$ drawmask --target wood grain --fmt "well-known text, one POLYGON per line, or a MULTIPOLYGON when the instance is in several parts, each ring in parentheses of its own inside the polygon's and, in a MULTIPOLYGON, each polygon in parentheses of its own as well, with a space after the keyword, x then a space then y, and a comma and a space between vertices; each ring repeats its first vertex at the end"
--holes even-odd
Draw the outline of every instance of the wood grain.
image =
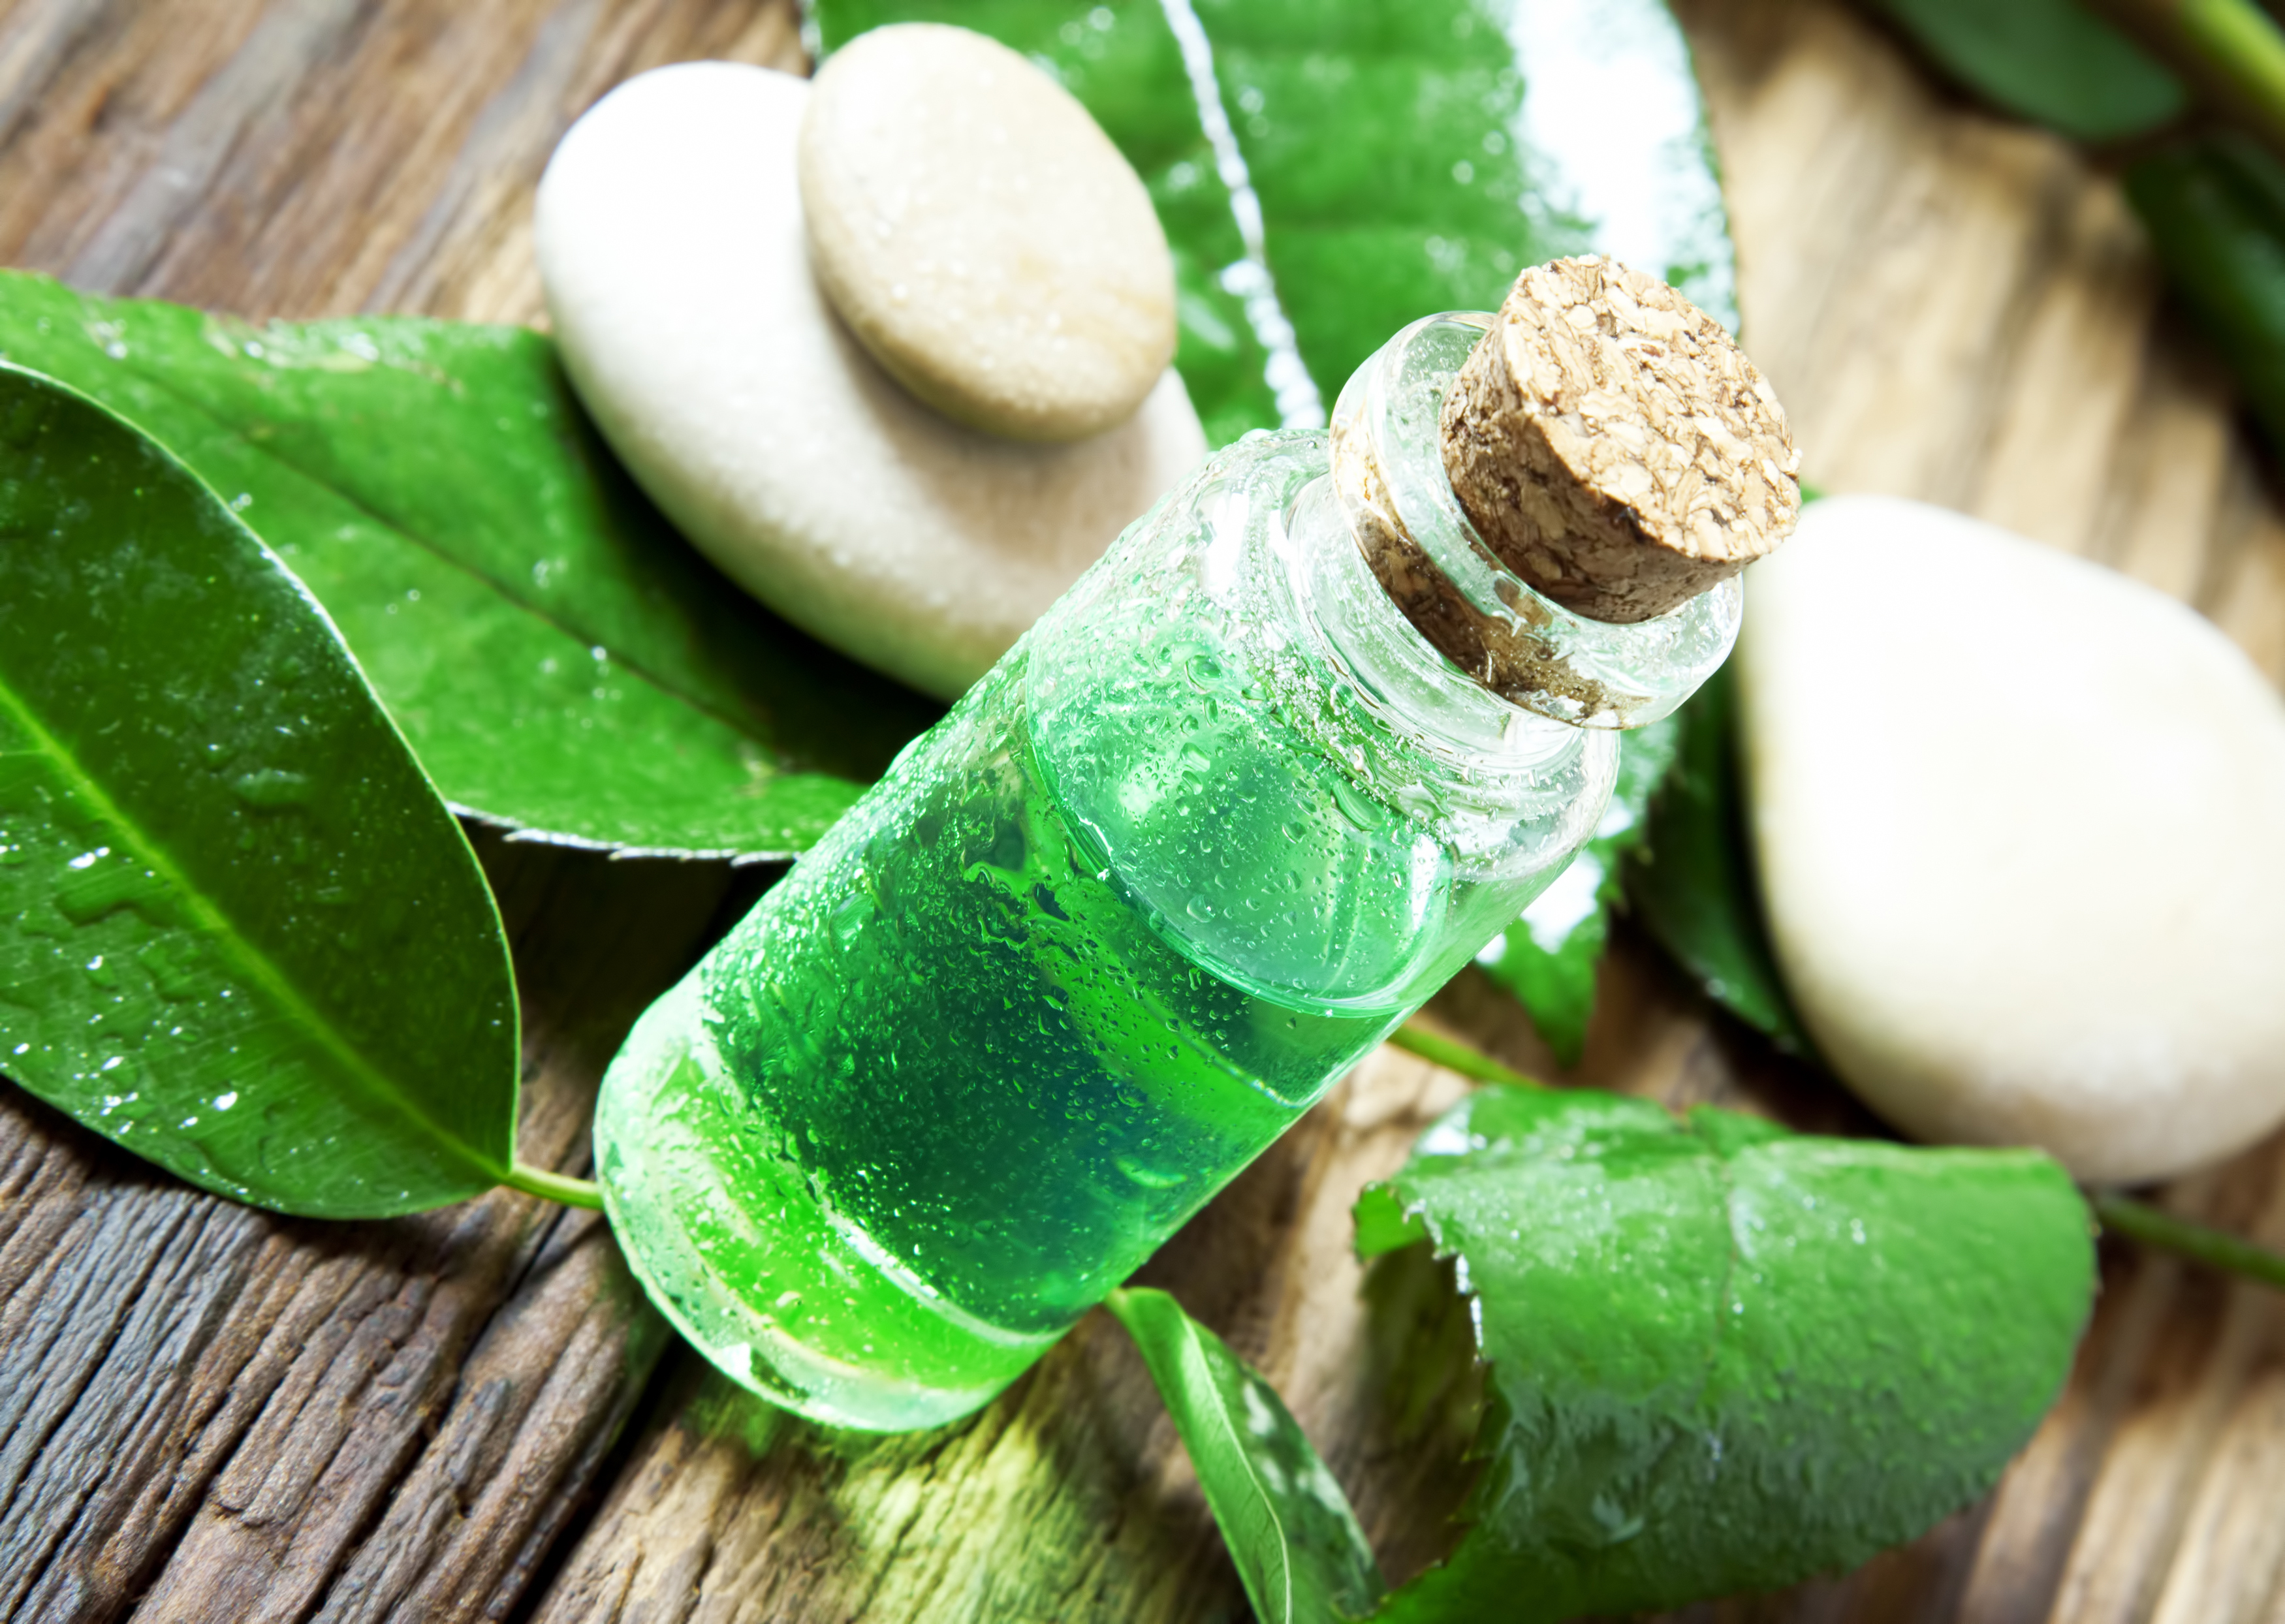
MULTIPOLYGON (((29 1619, 436 1619, 506 1616, 585 1506, 666 1340, 598 1220, 506 1193, 423 1218, 352 1228, 281 1221, 174 1186, 11 1089, 0 1110, 0 1615, 29 1619)), ((795 17, 786 5, 412 4, 35 1, 0 11, 0 256, 98 291, 156 295, 261 317, 400 308, 473 318, 530 319, 539 312, 524 203, 561 129, 609 84, 655 62, 711 55, 799 63, 795 17)), ((715 868, 621 864, 486 839, 479 845, 514 941, 525 1029, 522 1154, 542 1165, 580 1165, 595 1079, 629 1021, 699 947, 733 879, 715 868)))
MULTIPOLYGON (((278 1220, 177 1187, 11 1089, 0 1092, 0 1614, 20 1619, 1208 1620, 1245 1617, 1243 1597, 1137 1358, 1097 1315, 981 1416, 938 1433, 885 1441, 833 1436, 742 1399, 667 1342, 595 1220, 504 1194, 416 1220, 338 1227, 278 1220)), ((1881 32, 1829 0, 1681 0, 1725 158, 1749 347, 1787 404, 1815 482, 1939 499, 2119 568, 2195 603, 2285 678, 2285 523, 2217 362, 2173 314, 2116 188, 2058 143, 1960 107, 1881 32)), ((528 197, 558 133, 598 94, 644 66, 703 55, 800 65, 790 0, 17 0, 0 6, 0 262, 258 317, 388 310, 536 322, 528 197)), ((2063 1400, 1990 1500, 1850 1575, 1684 1611, 1677 1620, 2246 1623, 2285 1618, 2285 1305, 2166 1259, 2107 1248, 2103 1300, 2063 1400)), ((1393 1573, 1413 1572, 1448 1542, 1472 1377, 1449 1359, 1457 1326, 1448 1285, 1414 1258, 1361 1271, 1348 1254, 1348 1204, 1464 1085, 1410 1056, 1384 1050, 1152 1261, 1149 1272, 1268 1372, 1327 1455, 1393 1573)), ((741 901, 720 869, 606 861, 482 840, 514 938, 526 1020, 526 1155, 577 1167, 594 1079, 626 1022, 741 901)), ((1681 1102, 1716 1100, 1829 1132, 1872 1127, 1853 1103, 1723 1021, 1622 928, 1575 1080, 1681 1102)), ((2285 1243, 2285 1138, 2163 1194, 2177 1209, 2285 1243)), ((1524 1069, 1555 1074, 1522 1012, 1478 977, 1463 976, 1431 1016, 1524 1069)))
MULTIPOLYGON (((303 1223, 255 1212, 177 1186, 12 1089, 0 1098, 0 1615, 30 1619, 115 1618, 139 1595, 138 1616, 207 1620, 477 1616, 514 1603, 566 1517, 582 1502, 666 1340, 596 1219, 507 1192, 415 1219, 358 1225, 303 1223)), ((594 1081, 625 1023, 683 962, 718 909, 727 876, 701 868, 649 876, 580 856, 483 843, 514 935, 526 1010, 523 1153, 547 1165, 578 1165, 594 1081)))

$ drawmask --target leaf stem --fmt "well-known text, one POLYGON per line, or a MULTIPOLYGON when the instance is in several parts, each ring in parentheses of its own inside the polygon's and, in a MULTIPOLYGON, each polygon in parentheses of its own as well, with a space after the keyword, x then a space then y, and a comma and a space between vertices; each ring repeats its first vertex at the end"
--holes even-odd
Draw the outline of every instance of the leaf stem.
POLYGON ((1475 1080, 1506 1084, 1538 1089, 1547 1085, 1507 1067, 1466 1044, 1438 1035, 1409 1022, 1388 1037, 1387 1043, 1475 1080))
POLYGON ((2285 1290, 2285 1256, 2226 1233, 2175 1217, 2143 1203, 2114 1195, 2090 1192, 2090 1205, 2103 1227, 2147 1245, 2171 1251, 2223 1270, 2285 1290))
POLYGON ((529 1165, 519 1161, 513 1164, 509 1173, 501 1181, 502 1185, 546 1199, 577 1207, 598 1211, 604 1209, 603 1196, 598 1183, 529 1165))
POLYGON ((2270 134, 2285 129, 2285 35, 2268 13, 2252 0, 2181 0, 2174 19, 2185 43, 2260 115, 2270 134))
POLYGON ((2104 8, 2194 82, 2220 112, 2247 128, 2281 158, 2285 158, 2285 33, 2257 0, 2108 0, 2104 8))

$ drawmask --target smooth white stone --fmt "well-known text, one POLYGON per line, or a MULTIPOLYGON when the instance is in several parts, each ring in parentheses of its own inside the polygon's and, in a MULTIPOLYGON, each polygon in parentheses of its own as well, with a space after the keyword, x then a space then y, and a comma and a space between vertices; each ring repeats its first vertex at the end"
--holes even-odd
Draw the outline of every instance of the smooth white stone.
POLYGON ((1168 370, 1134 419, 1097 437, 1064 445, 1021 444, 959 426, 919 403, 880 369, 828 310, 808 265, 794 147, 809 88, 802 79, 746 65, 702 62, 652 70, 615 89, 564 136, 539 186, 535 229, 539 269, 568 373, 606 437, 660 507, 726 572, 789 619, 856 657, 937 695, 954 696, 985 671, 1105 547, 1205 454, 1205 438, 1178 378, 1168 370))
POLYGON ((1019 439, 1064 443, 1103 432, 1131 417, 1168 366, 1176 348, 1175 287, 1167 243, 1143 183, 1078 100, 1036 64, 996 41, 956 26, 912 22, 872 29, 832 55, 813 81, 797 153, 813 266, 831 302, 868 350, 919 397, 962 423, 1019 439))
POLYGON ((1751 824, 1774 947, 1805 1024, 1838 1073, 1882 1117, 1924 1141, 2044 1146, 2087 1181, 2132 1182, 2171 1175, 2245 1148, 2285 1118, 2285 704, 2239 649, 2195 612, 2124 577, 1945 511, 1889 498, 1833 498, 1811 505, 1786 549, 1750 570, 1739 672, 1751 824))

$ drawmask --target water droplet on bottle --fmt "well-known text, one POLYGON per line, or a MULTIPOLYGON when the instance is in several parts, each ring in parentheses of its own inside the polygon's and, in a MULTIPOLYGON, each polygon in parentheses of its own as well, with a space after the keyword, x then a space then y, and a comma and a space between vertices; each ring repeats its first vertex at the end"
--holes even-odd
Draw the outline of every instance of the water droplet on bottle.
POLYGON ((1143 1189, 1158 1191, 1174 1189, 1184 1182, 1183 1174, 1154 1166, 1139 1157, 1127 1153, 1114 1157, 1114 1165, 1125 1177, 1143 1189))
POLYGON ((1331 791, 1335 805, 1345 819, 1361 831, 1370 833, 1381 828, 1388 820, 1386 811, 1343 776, 1332 778, 1331 791))

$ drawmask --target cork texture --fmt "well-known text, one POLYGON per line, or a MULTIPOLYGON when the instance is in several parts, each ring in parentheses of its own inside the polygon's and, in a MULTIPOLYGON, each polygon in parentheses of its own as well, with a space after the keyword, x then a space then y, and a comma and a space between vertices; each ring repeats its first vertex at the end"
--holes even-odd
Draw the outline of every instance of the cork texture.
POLYGON ((1615 702, 1599 685, 1580 675, 1530 626, 1535 617, 1542 627, 1551 618, 1543 606, 1525 604, 1527 629, 1519 631, 1471 606, 1398 517, 1375 455, 1355 421, 1335 421, 1331 461, 1334 481, 1358 545, 1375 577, 1420 634, 1448 659, 1487 689, 1512 703, 1535 709, 1538 695, 1570 701, 1587 715, 1606 712, 1615 702))
POLYGON ((1799 512, 1798 456, 1782 409, 1761 373, 1718 324, 1656 279, 1592 255, 1526 270, 1448 396, 1441 426, 1445 464, 1453 489, 1481 536, 1511 569, 1541 593, 1582 615, 1609 622, 1635 623, 1669 611, 1774 549, 1790 530, 1799 512))

